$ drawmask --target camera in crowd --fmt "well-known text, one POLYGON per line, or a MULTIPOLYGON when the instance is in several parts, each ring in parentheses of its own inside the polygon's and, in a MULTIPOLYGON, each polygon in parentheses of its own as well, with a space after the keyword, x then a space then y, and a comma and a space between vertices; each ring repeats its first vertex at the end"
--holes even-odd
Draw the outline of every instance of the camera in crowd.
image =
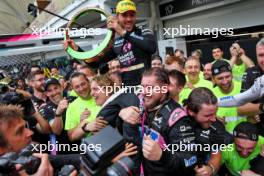
POLYGON ((24 116, 26 117, 30 117, 31 115, 35 113, 35 109, 31 100, 32 99, 27 99, 21 94, 15 92, 9 91, 9 87, 6 85, 1 85, 0 83, 0 104, 8 104, 19 105, 23 108, 24 112, 24 116))
MULTIPOLYGON (((26 147, 19 153, 11 152, 7 153, 0 157, 0 176, 4 176, 17 175, 16 166, 16 164, 20 164, 22 167, 26 172, 26 173, 31 175, 37 172, 41 162, 41 159, 31 155, 34 153, 33 144, 34 143, 30 144, 26 147)), ((77 161, 79 157, 79 155, 70 155, 68 156, 49 156, 49 160, 54 170, 54 175, 62 176, 66 176, 70 175, 76 168, 78 171, 79 167, 75 165, 77 165, 77 161)), ((36 146, 35 144, 34 149, 36 146)))
POLYGON ((12 175, 12 173, 16 174, 16 164, 18 164, 22 165, 22 167, 28 174, 32 174, 36 173, 41 162, 41 159, 34 156, 32 156, 32 145, 30 144, 19 153, 11 152, 7 153, 4 155, 0 157, 0 175, 12 175))
POLYGON ((89 150, 89 148, 86 149, 86 153, 81 157, 81 172, 83 175, 98 176, 132 176, 134 172, 134 162, 128 157, 124 157, 119 160, 115 163, 111 165, 112 159, 125 150, 125 141, 123 137, 118 133, 118 131, 110 126, 108 126, 103 129, 94 135, 87 138, 83 140, 83 143, 87 145, 85 146, 101 144, 101 150, 89 150), (109 134, 111 134, 111 138, 109 138, 109 134))
POLYGON ((28 117, 35 113, 35 109, 31 100, 32 99, 25 99, 23 95, 15 92, 6 92, 8 93, 1 94, 0 97, 0 104, 8 104, 19 105, 23 108, 24 112, 24 116, 27 117, 28 117))

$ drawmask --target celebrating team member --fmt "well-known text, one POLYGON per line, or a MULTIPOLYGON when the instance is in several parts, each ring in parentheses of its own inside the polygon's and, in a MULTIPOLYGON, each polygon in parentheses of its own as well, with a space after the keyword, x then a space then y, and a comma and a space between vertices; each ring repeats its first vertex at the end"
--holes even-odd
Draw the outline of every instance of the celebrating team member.
MULTIPOLYGON (((191 118, 186 118, 186 113, 182 107, 179 104, 169 97, 168 88, 170 81, 167 72, 163 69, 157 68, 153 68, 146 71, 143 75, 141 83, 143 90, 143 102, 145 110, 145 116, 144 114, 140 122, 146 126, 141 128, 141 136, 143 139, 142 149, 144 158, 143 161, 144 174, 147 176, 159 176, 182 175, 195 174, 193 169, 196 162, 196 155, 191 151, 176 151, 173 155, 171 151, 173 147, 171 144, 177 145, 184 144, 193 144, 195 138, 193 129, 191 125, 191 118), (167 144, 168 150, 163 150, 167 144)), ((132 124, 139 124, 140 115, 144 112, 139 110, 144 107, 140 108, 133 106, 120 110, 119 116, 126 122, 132 124)))
MULTIPOLYGON (((241 83, 234 80, 233 77, 232 73, 232 69, 229 63, 223 60, 218 60, 213 64, 212 68, 213 80, 216 86, 213 89, 213 93, 219 98, 225 96, 230 96, 238 94, 240 92, 241 84, 241 83)), ((247 121, 246 117, 240 116, 239 116, 237 111, 237 107, 233 107, 227 108, 220 107, 217 112, 217 116, 221 118, 225 122, 226 130, 232 133, 236 125, 243 121, 247 121)))
MULTIPOLYGON (((155 53, 156 49, 156 42, 152 31, 148 29, 140 29, 135 26, 136 20, 136 7, 133 1, 129 0, 122 0, 117 3, 116 9, 116 16, 112 16, 108 18, 107 23, 107 27, 115 31, 119 36, 115 39, 113 47, 109 51, 105 53, 101 61, 100 66, 105 64, 102 62, 107 62, 112 59, 117 58, 121 65, 122 71, 121 78, 124 85, 139 85, 141 80, 141 76, 144 70, 151 67, 151 55, 155 53)), ((65 42, 64 48, 67 48, 68 44, 72 45, 71 41, 65 42)), ((73 48, 78 49, 74 45, 73 48)))
MULTIPOLYGON (((241 170, 243 172, 242 173, 248 170, 250 170, 250 160, 254 159, 261 151, 261 147, 264 143, 264 138, 260 136, 259 137, 258 129, 252 124, 248 122, 243 122, 236 126, 234 130, 234 135, 235 137, 234 142, 231 146, 231 150, 228 150, 222 151, 222 163, 224 163, 229 171, 232 175, 240 175, 241 170)), ((251 175, 253 175, 252 172, 251 175)))

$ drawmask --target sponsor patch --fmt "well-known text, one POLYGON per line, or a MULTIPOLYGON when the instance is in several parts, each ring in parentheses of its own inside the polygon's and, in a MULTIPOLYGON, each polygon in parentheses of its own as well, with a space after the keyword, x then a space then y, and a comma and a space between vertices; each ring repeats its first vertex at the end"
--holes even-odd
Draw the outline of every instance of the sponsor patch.
POLYGON ((232 96, 224 96, 226 97, 222 97, 220 98, 221 102, 223 100, 231 100, 235 98, 232 96))
POLYGON ((187 114, 184 109, 180 108, 176 108, 171 114, 168 122, 169 123, 169 127, 173 126, 176 122, 182 118, 182 117, 187 116, 187 114))
POLYGON ((192 156, 191 158, 187 160, 188 159, 184 159, 185 166, 188 167, 189 167, 197 163, 197 157, 196 156, 192 156))

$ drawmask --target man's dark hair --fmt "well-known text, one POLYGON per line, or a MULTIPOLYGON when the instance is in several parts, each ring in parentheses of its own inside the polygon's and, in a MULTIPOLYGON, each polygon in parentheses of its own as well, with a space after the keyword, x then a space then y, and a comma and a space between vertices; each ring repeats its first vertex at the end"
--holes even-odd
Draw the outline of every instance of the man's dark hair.
POLYGON ((81 65, 80 69, 88 69, 92 72, 95 73, 95 69, 94 69, 88 65, 81 65))
POLYGON ((184 87, 186 83, 186 79, 185 75, 181 72, 177 70, 172 70, 168 72, 168 76, 173 78, 173 79, 177 80, 178 86, 184 87))
POLYGON ((200 111, 203 104, 210 105, 216 105, 217 103, 217 99, 216 97, 210 89, 203 87, 199 87, 201 88, 197 88, 193 89, 189 96, 187 100, 184 101, 184 107, 185 105, 187 109, 193 111, 194 113, 198 113, 200 111))
POLYGON ((203 55, 203 54, 201 49, 194 49, 196 50, 192 51, 192 54, 197 53, 200 57, 201 59, 203 55))
POLYGON ((72 83, 72 79, 73 79, 77 77, 83 76, 85 79, 86 80, 89 82, 90 81, 86 78, 85 74, 78 72, 74 72, 73 74, 72 72, 72 76, 71 74, 69 81, 70 79, 70 83, 72 83))
POLYGON ((37 71, 30 72, 30 74, 28 76, 28 80, 34 80, 35 76, 40 74, 44 75, 44 72, 41 70, 35 70, 37 71))
POLYGON ((0 107, 0 147, 5 147, 7 146, 7 142, 4 136, 4 132, 2 130, 4 124, 7 124, 8 129, 9 128, 14 124, 10 123, 15 119, 23 118, 23 111, 21 107, 16 105, 7 105, 1 104, 0 107))
POLYGON ((180 49, 175 49, 175 52, 173 53, 179 52, 183 55, 184 55, 184 51, 180 49))
POLYGON ((151 59, 152 61, 155 60, 160 60, 162 63, 162 58, 158 55, 152 55, 151 59))
POLYGON ((74 63, 79 64, 81 63, 79 61, 74 59, 70 59, 69 61, 69 65, 72 65, 72 67, 74 63))
POLYGON ((161 68, 152 68, 147 70, 143 73, 143 77, 146 76, 155 76, 158 82, 162 83, 163 84, 168 84, 170 83, 168 75, 165 69, 161 68))
POLYGON ((219 50, 223 51, 222 47, 219 45, 214 45, 212 48, 212 50, 217 49, 221 49, 219 50))

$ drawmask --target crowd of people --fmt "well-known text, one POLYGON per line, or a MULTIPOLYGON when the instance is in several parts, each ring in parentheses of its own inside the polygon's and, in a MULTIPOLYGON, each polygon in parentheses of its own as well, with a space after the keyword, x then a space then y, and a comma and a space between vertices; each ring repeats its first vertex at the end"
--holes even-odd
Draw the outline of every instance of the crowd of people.
MULTIPOLYGON (((100 60, 99 65, 106 64, 108 71, 104 74, 84 63, 75 61, 69 65, 70 71, 65 75, 61 74, 59 69, 54 66, 50 68, 51 74, 48 78, 39 66, 32 66, 26 78, 18 79, 15 88, 7 85, 8 89, 2 89, 2 96, 14 92, 20 95, 18 103, 11 103, 10 98, 1 98, 0 113, 0 157, 9 152, 19 152, 33 141, 42 144, 72 144, 80 145, 82 139, 91 137, 109 125, 115 128, 124 138, 126 142, 124 151, 112 159, 113 164, 123 157, 130 157, 134 162, 133 175, 157 176, 188 175, 204 176, 219 175, 235 175, 252 176, 264 175, 264 110, 263 101, 264 44, 264 38, 259 41, 256 46, 257 65, 246 55, 246 49, 235 43, 230 46, 231 59, 225 58, 221 46, 212 46, 212 56, 215 61, 202 64, 202 50, 198 49, 194 51, 186 58, 183 51, 179 49, 163 58, 155 54, 157 49, 153 33, 148 29, 140 29, 135 27, 137 10, 135 4, 128 0, 123 0, 118 3, 116 11, 117 15, 108 19, 107 24, 108 28, 114 30, 118 36, 115 40, 114 45, 100 60), (33 108, 29 109, 20 107, 26 104, 24 100, 30 100, 33 108)), ((35 175, 51 175, 58 174, 57 168, 49 161, 50 157, 61 157, 67 160, 67 156, 80 158, 80 150, 58 150, 55 146, 53 150, 32 154, 36 157, 41 158, 41 163, 35 175)), ((21 175, 28 175, 22 166, 16 165, 14 171, 21 175)), ((75 49, 80 49, 71 41, 67 41, 63 47, 70 45, 75 49)), ((70 175, 79 175, 77 167, 70 175)))

